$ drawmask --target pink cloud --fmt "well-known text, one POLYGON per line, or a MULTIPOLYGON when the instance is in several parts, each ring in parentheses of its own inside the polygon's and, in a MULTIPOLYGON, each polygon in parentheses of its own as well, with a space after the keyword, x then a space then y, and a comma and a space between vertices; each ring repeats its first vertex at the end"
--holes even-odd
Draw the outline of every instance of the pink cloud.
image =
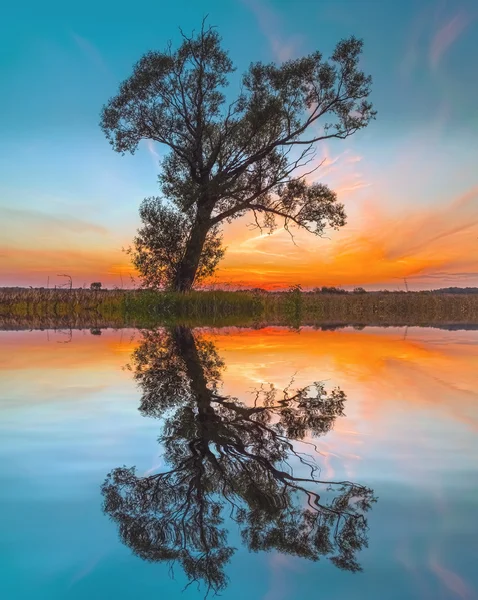
POLYGON ((469 23, 467 16, 463 11, 460 11, 450 20, 436 32, 431 41, 429 57, 431 68, 436 69, 441 59, 447 51, 461 35, 469 23))
POLYGON ((432 572, 434 572, 442 584, 456 596, 464 600, 470 600, 475 597, 474 591, 470 587, 466 581, 458 574, 440 563, 438 557, 432 554, 429 559, 429 565, 432 572))
POLYGON ((296 53, 300 40, 300 36, 295 36, 287 38, 281 34, 280 17, 268 5, 261 1, 257 0, 243 0, 243 2, 252 12, 256 18, 261 31, 267 39, 271 48, 274 58, 279 62, 283 62, 293 58, 296 53))

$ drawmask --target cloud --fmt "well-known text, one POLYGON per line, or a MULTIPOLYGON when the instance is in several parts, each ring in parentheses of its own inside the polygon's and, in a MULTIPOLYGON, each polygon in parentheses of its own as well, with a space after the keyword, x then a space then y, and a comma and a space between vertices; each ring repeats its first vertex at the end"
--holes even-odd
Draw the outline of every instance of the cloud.
POLYGON ((145 140, 144 143, 148 153, 152 159, 153 165, 156 173, 157 171, 160 166, 160 165, 162 158, 160 154, 158 152, 153 141, 151 140, 145 140))
POLYGON ((279 62, 283 62, 293 58, 296 54, 301 41, 301 36, 285 36, 281 31, 282 28, 280 16, 269 6, 264 2, 260 0, 242 0, 245 5, 250 9, 255 16, 261 31, 268 41, 270 47, 275 60, 279 62))
MULTIPOLYGON (((294 245, 288 233, 281 226, 271 235, 252 234, 245 226, 251 221, 247 216, 225 230, 225 245, 229 248, 213 282, 219 284, 284 289, 297 282, 307 288, 323 285, 337 285, 397 288, 406 277, 411 288, 440 286, 456 282, 460 285, 478 285, 478 186, 450 202, 431 207, 421 207, 418 203, 387 210, 377 192, 362 203, 349 225, 339 232, 327 232, 327 239, 318 239, 309 234, 296 232, 294 245)), ((2 241, 0 248, 0 274, 3 284, 25 283, 44 286, 47 275, 64 272, 73 276, 75 286, 97 279, 105 284, 120 285, 120 278, 126 285, 134 271, 121 249, 121 241, 106 234, 105 228, 81 219, 63 215, 52 218, 41 212, 4 208, 0 210, 2 241)))
POLYGON ((54 281, 56 273, 67 273, 73 278, 75 287, 94 281, 100 281, 106 285, 130 285, 130 277, 134 272, 128 257, 120 249, 126 244, 120 235, 101 225, 73 215, 54 213, 50 214, 34 209, 23 209, 0 206, 0 277, 1 285, 37 285, 44 286, 49 275, 51 286, 58 282, 54 281))
POLYGON ((100 281, 105 285, 120 285, 122 277, 126 288, 129 284, 129 275, 134 273, 133 269, 124 253, 119 248, 103 247, 85 245, 82 249, 76 248, 66 248, 59 245, 49 248, 36 247, 32 248, 0 248, 0 254, 7 254, 6 258, 0 260, 0 279, 3 285, 25 285, 44 286, 49 275, 51 287, 57 283, 64 283, 63 279, 56 281, 56 273, 66 273, 72 277, 74 287, 82 287, 84 283, 88 284, 92 281, 100 281))
POLYGON ((339 233, 330 232, 330 239, 318 239, 306 233, 297 233, 295 246, 284 229, 278 229, 274 236, 256 236, 250 240, 242 238, 226 239, 229 250, 218 274, 219 281, 235 283, 239 280, 271 288, 298 283, 310 287, 321 285, 396 285, 396 279, 410 278, 425 281, 435 273, 463 273, 462 285, 478 283, 472 274, 478 271, 478 186, 452 201, 433 208, 416 206, 392 210, 383 209, 379 198, 370 199, 359 216, 339 233), (285 257, 278 262, 276 253, 285 257))
POLYGON ((87 39, 71 31, 71 36, 77 46, 85 57, 99 70, 100 70, 109 77, 113 77, 111 70, 104 59, 102 55, 95 45, 87 39))
POLYGON ((459 38, 469 23, 468 15, 463 10, 459 12, 436 32, 431 41, 429 52, 429 56, 430 64, 433 69, 437 68, 439 63, 444 55, 459 38))
POLYGON ((407 78, 423 64, 427 61, 432 71, 436 71, 442 59, 451 48, 460 38, 465 30, 474 19, 474 15, 468 13, 462 8, 452 16, 444 17, 443 12, 444 5, 440 5, 437 11, 433 5, 427 4, 414 16, 403 51, 403 57, 399 65, 399 70, 402 76, 407 78), (433 25, 438 20, 441 24, 437 30, 433 25))
POLYGON ((362 162, 363 157, 353 152, 348 148, 339 154, 333 155, 327 143, 323 142, 320 146, 320 153, 312 162, 305 167, 298 170, 298 175, 306 172, 310 172, 304 179, 309 183, 313 183, 318 181, 329 184, 337 193, 342 201, 345 198, 341 197, 347 193, 369 187, 373 184, 366 181, 363 175, 360 171, 358 163, 362 162))
POLYGON ((457 597, 463 600, 472 600, 475 596, 473 591, 461 576, 441 563, 435 553, 432 553, 429 559, 429 566, 432 572, 436 575, 440 582, 445 587, 457 597))
POLYGON ((92 232, 102 234, 107 234, 107 228, 71 215, 59 214, 54 215, 45 213, 32 209, 17 209, 0 205, 0 216, 1 228, 7 230, 19 225, 23 228, 28 227, 42 228, 53 233, 55 229, 77 233, 92 232))
POLYGON ((399 64, 399 71, 402 77, 408 78, 417 67, 419 65, 421 53, 421 42, 423 34, 427 31, 431 18, 429 6, 425 6, 416 13, 412 21, 407 35, 405 41, 405 46, 402 53, 403 57, 399 64))
POLYGON ((300 574, 302 570, 294 558, 283 554, 273 553, 268 557, 267 562, 270 574, 270 586, 267 592, 262 598, 262 600, 286 600, 290 593, 288 582, 288 572, 292 571, 300 574))

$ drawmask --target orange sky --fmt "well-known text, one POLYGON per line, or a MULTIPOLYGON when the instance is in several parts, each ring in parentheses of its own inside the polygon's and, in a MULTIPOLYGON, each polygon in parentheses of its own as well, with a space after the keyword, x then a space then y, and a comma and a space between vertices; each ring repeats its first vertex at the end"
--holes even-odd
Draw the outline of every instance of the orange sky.
MULTIPOLYGON (((327 55, 339 38, 354 34, 364 39, 363 68, 373 76, 372 100, 378 111, 376 122, 350 138, 318 144, 316 162, 322 166, 310 177, 329 185, 345 205, 349 223, 338 232, 327 232, 324 240, 298 233, 295 246, 280 226, 271 237, 250 229, 250 216, 223 227, 227 251, 212 284, 281 289, 297 283, 307 288, 324 285, 363 286, 369 289, 404 289, 406 277, 409 289, 478 285, 478 191, 476 125, 476 60, 478 16, 474 0, 417 3, 411 0, 378 7, 373 21, 358 3, 336 0, 304 20, 291 4, 244 0, 238 4, 242 30, 248 30, 249 40, 246 46, 236 21, 214 9, 211 18, 216 22, 240 74, 252 60, 281 62, 319 49, 327 55)), ((114 154, 98 127, 98 111, 144 50, 161 47, 185 17, 179 6, 169 3, 170 19, 161 18, 149 34, 141 22, 135 25, 123 14, 123 36, 105 34, 99 17, 97 34, 77 24, 65 38, 62 22, 33 36, 22 26, 14 29, 6 43, 6 109, 0 112, 4 133, 0 147, 0 166, 4 167, 0 184, 0 285, 53 286, 65 282, 57 274, 68 273, 77 287, 100 281, 106 286, 131 286, 132 269, 121 249, 129 245, 139 224, 138 207, 143 198, 159 194, 157 179, 165 149, 149 140, 142 141, 135 156, 114 154), (62 94, 44 81, 62 82, 62 94), (41 90, 41 104, 31 89, 41 90)), ((198 3, 188 11, 188 18, 200 20, 203 10, 198 3)))
MULTIPOLYGON (((309 234, 296 232, 294 241, 280 226, 272 235, 250 230, 247 216, 225 228, 226 255, 211 283, 220 285, 247 286, 280 289, 296 283, 308 288, 322 285, 365 286, 371 289, 383 287, 403 289, 403 279, 407 278, 410 289, 468 284, 478 272, 478 186, 434 208, 407 203, 394 209, 381 204, 379 196, 348 192, 349 224, 339 232, 327 232, 325 238, 317 239, 309 234)), ((134 272, 121 248, 129 243, 127 238, 120 240, 110 231, 88 223, 81 223, 66 231, 62 223, 41 224, 35 214, 28 220, 23 217, 21 223, 5 225, 0 248, 0 274, 3 280, 15 280, 19 273, 31 272, 31 285, 46 285, 50 276, 50 286, 64 282, 56 275, 68 272, 73 278, 75 286, 89 285, 93 280, 102 281, 104 285, 131 286, 131 276, 134 272), (32 231, 26 242, 18 237, 16 227, 32 231), (41 232, 50 231, 49 237, 41 232)))
POLYGON ((404 209, 388 210, 380 207, 379 198, 368 199, 361 204, 362 214, 341 231, 330 233, 330 239, 315 239, 306 234, 296 235, 295 246, 286 230, 279 229, 271 236, 258 233, 252 237, 246 228, 235 226, 228 245, 228 251, 217 275, 217 281, 238 284, 251 284, 266 288, 285 287, 299 282, 304 288, 322 285, 376 285, 387 281, 389 287, 403 287, 403 278, 419 278, 428 275, 436 275, 439 283, 440 278, 446 279, 446 275, 474 273, 478 272, 478 186, 446 204, 433 209, 408 206, 404 209))

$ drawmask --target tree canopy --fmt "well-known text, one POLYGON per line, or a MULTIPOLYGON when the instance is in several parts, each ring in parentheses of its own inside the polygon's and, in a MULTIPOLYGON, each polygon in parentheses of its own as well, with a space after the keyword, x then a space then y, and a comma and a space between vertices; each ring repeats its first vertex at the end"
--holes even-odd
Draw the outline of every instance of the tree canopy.
MULTIPOLYGON (((134 67, 132 75, 121 84, 119 91, 102 109, 101 126, 114 149, 120 153, 135 152, 141 140, 150 140, 163 145, 168 152, 162 162, 159 180, 162 193, 172 216, 187 219, 181 258, 168 285, 179 290, 189 290, 200 271, 201 257, 209 232, 221 224, 251 212, 256 226, 271 231, 277 226, 277 218, 287 230, 294 226, 320 236, 327 226, 338 228, 345 224, 345 212, 335 193, 325 185, 307 178, 318 166, 313 162, 316 144, 325 140, 346 138, 369 124, 376 114, 368 99, 371 89, 371 78, 358 68, 363 42, 353 37, 339 41, 329 60, 317 51, 307 56, 277 64, 253 63, 242 77, 240 91, 232 101, 226 93, 234 68, 216 30, 203 24, 201 30, 192 36, 182 35, 182 43, 175 51, 170 44, 164 52, 152 51, 145 54, 134 67)), ((215 268, 217 254, 209 261, 203 258, 202 267, 215 268)), ((159 265, 164 258, 158 254, 159 265)))

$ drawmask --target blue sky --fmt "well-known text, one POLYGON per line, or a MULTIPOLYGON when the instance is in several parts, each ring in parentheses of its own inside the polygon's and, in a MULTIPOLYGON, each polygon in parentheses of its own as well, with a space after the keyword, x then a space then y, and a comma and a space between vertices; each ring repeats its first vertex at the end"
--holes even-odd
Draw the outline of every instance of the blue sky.
POLYGON ((120 251, 131 239, 138 224, 137 209, 143 197, 159 193, 156 182, 161 148, 144 145, 133 157, 114 154, 98 126, 100 108, 129 74, 133 65, 148 49, 162 49, 170 38, 175 45, 179 39, 179 25, 187 32, 198 27, 205 14, 217 26, 240 75, 252 60, 280 62, 318 49, 329 55, 338 39, 353 34, 364 39, 363 69, 373 75, 373 99, 379 117, 368 129, 347 140, 319 149, 330 160, 323 180, 337 188, 349 214, 349 225, 329 241, 300 238, 307 260, 298 268, 296 250, 286 236, 255 240, 242 221, 224 232, 229 251, 219 273, 219 280, 281 287, 295 278, 308 285, 327 283, 389 285, 406 275, 418 288, 440 285, 478 285, 477 231, 478 209, 476 164, 478 153, 478 127, 476 61, 478 54, 478 8, 473 0, 437 1, 348 0, 286 1, 225 0, 221 2, 113 2, 105 1, 70 4, 55 2, 11 4, 5 8, 1 24, 0 66, 3 84, 0 109, 0 285, 44 285, 48 275, 70 271, 77 285, 100 279, 112 285, 119 284, 119 273, 128 274, 127 257, 120 251), (402 243, 391 247, 380 235, 385 227, 392 228, 402 243), (278 272, 274 256, 279 252, 288 258, 287 267, 278 272), (356 269, 356 263, 372 262, 375 269, 356 269), (419 253, 415 248, 418 237, 422 244, 419 253), (339 258, 348 252, 346 263, 339 258))

